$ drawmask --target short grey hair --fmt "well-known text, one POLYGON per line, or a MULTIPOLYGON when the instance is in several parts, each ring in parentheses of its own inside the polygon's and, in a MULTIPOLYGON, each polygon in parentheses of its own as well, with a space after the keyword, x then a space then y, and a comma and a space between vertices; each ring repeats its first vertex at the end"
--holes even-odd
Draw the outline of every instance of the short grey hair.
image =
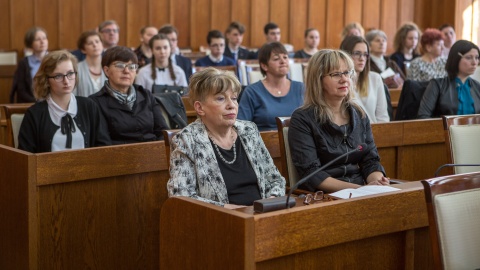
POLYGON ((386 40, 388 40, 386 35, 384 31, 376 29, 375 29, 368 32, 365 37, 366 41, 370 44, 377 36, 383 37, 386 40))

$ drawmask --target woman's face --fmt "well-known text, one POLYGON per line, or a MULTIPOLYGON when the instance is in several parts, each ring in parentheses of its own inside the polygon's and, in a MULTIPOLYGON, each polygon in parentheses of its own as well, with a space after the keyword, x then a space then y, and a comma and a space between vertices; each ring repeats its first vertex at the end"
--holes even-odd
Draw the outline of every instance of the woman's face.
POLYGON ((341 60, 339 69, 333 70, 326 74, 322 78, 322 82, 323 96, 328 103, 337 101, 342 100, 348 95, 350 86, 352 82, 350 76, 346 74, 340 74, 345 73, 351 72, 348 67, 345 61, 341 60))
POLYGON ((52 74, 47 75, 49 76, 48 82, 50 86, 50 95, 54 97, 60 97, 66 95, 70 95, 75 87, 75 79, 76 75, 71 61, 69 60, 58 63, 52 74), (58 79, 59 81, 55 80, 58 79))
POLYGON ((425 47, 427 47, 427 51, 432 57, 436 58, 441 56, 444 48, 444 44, 443 40, 437 40, 432 43, 433 44, 429 44, 425 47))
POLYGON ((153 49, 152 51, 154 55, 156 60, 160 61, 164 62, 162 61, 168 60, 169 57, 171 52, 170 44, 169 40, 165 39, 160 39, 162 40, 154 40, 153 45, 153 49))
POLYGON ((475 49, 471 49, 470 51, 464 54, 463 55, 460 60, 459 63, 458 70, 459 68, 458 76, 464 78, 473 74, 475 71, 478 65, 479 61, 479 54, 477 50, 475 49))
POLYGON ((152 37, 157 34, 158 34, 158 30, 156 28, 152 27, 147 27, 144 32, 141 36, 141 41, 145 46, 149 46, 149 42, 152 37))
POLYGON ((320 35, 318 31, 314 30, 313 30, 311 31, 310 31, 305 39, 305 42, 307 47, 312 49, 317 48, 320 42, 320 35))
POLYGON ((32 44, 32 49, 34 53, 42 53, 47 51, 48 49, 48 41, 46 33, 42 31, 37 31, 35 35, 35 38, 32 44))
POLYGON ((103 52, 103 44, 100 39, 99 36, 95 35, 91 35, 93 36, 89 36, 86 40, 86 42, 84 45, 84 49, 82 49, 82 52, 89 56, 93 57, 94 56, 98 56, 102 54, 103 52))
POLYGON ((289 59, 288 54, 278 53, 271 53, 269 61, 268 59, 267 65, 263 64, 261 64, 261 68, 266 72, 267 76, 269 76, 282 77, 287 75, 289 71, 289 59))
POLYGON ((361 31, 357 28, 354 28, 350 29, 347 36, 362 36, 361 31))
POLYGON ((355 45, 352 52, 352 57, 354 61, 355 69, 356 72, 359 73, 363 71, 368 60, 368 49, 366 44, 362 42, 360 42, 355 45))
POLYGON ((210 129, 219 128, 227 128, 233 126, 236 120, 238 112, 238 108, 237 95, 230 89, 225 92, 214 95, 209 95, 203 102, 197 101, 195 102, 194 106, 197 113, 202 119, 202 120, 210 129))
POLYGON ((119 61, 114 61, 108 66, 104 66, 103 69, 106 76, 108 77, 110 85, 115 89, 123 93, 127 93, 130 87, 133 83, 136 75, 136 70, 138 66, 130 61, 127 63, 119 61))
POLYGON ((387 40, 383 37, 379 35, 378 34, 370 43, 370 48, 371 54, 376 55, 383 55, 386 53, 387 45, 387 40))
POLYGON ((418 33, 416 30, 412 30, 408 32, 406 37, 404 43, 405 48, 411 50, 409 49, 414 49, 417 47, 418 43, 418 33))
POLYGON ((449 48, 455 43, 456 39, 456 35, 454 29, 451 27, 445 27, 445 28, 441 30, 443 38, 444 38, 444 43, 445 47, 449 48))

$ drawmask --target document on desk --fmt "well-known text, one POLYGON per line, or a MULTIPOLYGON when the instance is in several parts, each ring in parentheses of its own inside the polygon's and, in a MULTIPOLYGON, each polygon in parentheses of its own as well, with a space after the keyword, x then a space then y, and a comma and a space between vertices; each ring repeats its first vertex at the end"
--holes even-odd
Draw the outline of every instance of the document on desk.
POLYGON ((366 185, 368 186, 363 186, 355 189, 349 188, 350 189, 345 189, 329 194, 331 196, 343 199, 353 198, 371 195, 389 192, 399 191, 400 189, 389 186, 371 185, 366 185))

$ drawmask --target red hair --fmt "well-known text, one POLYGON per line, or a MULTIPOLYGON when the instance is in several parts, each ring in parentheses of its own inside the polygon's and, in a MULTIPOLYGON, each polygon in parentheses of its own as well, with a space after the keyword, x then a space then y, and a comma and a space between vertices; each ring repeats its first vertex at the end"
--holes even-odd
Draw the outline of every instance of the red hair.
POLYGON ((420 44, 421 42, 422 49, 425 49, 427 45, 431 45, 435 42, 443 39, 442 32, 437 29, 431 28, 427 28, 423 33, 421 37, 420 44))

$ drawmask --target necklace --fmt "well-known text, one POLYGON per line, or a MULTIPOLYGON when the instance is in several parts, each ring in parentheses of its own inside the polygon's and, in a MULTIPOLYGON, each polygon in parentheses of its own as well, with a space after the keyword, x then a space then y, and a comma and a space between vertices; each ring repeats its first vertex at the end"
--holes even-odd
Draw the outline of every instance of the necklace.
MULTIPOLYGON (((220 158, 223 162, 229 165, 233 164, 236 160, 237 155, 236 154, 236 149, 235 140, 233 143, 233 150, 234 156, 232 161, 227 161, 223 156, 220 151, 219 147, 218 146, 215 142, 212 136, 211 135, 209 130, 207 128, 208 135, 214 146, 214 147, 220 158)), ((232 129, 232 141, 234 136, 232 129)))
POLYGON ((98 73, 93 72, 89 67, 89 71, 92 75, 96 76, 100 76, 102 74, 101 71, 98 73))

